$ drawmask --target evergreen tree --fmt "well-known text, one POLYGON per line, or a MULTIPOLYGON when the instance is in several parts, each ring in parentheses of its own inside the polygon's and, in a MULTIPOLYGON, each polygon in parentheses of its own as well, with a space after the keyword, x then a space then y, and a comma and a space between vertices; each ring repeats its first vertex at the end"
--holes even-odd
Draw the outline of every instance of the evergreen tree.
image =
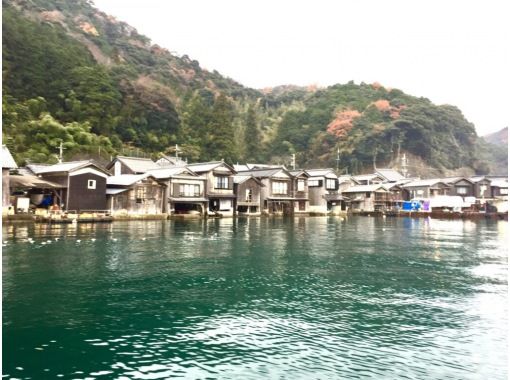
POLYGON ((244 158, 246 162, 251 161, 258 162, 261 158, 261 134, 258 127, 257 122, 257 118, 255 110, 253 105, 250 105, 247 111, 246 118, 246 125, 244 138, 245 142, 245 151, 244 158))

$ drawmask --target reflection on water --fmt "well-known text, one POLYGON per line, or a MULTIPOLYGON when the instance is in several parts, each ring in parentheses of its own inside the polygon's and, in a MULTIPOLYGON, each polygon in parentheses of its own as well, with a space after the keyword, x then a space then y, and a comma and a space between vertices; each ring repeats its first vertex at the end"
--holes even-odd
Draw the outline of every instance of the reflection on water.
POLYGON ((507 222, 442 221, 433 219, 312 217, 308 218, 254 218, 172 221, 119 222, 111 224, 45 225, 6 225, 3 230, 3 370, 6 378, 99 378, 150 379, 175 377, 192 378, 318 378, 507 379, 507 222))

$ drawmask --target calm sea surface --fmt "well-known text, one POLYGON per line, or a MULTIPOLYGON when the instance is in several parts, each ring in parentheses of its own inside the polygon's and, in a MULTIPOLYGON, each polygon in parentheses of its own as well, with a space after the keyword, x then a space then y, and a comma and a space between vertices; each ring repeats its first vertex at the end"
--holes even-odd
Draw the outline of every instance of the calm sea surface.
POLYGON ((36 379, 159 379, 170 378, 215 379, 507 379, 508 284, 507 280, 508 238, 507 222, 440 221, 423 219, 358 217, 345 220, 333 217, 261 218, 194 221, 116 222, 110 225, 46 226, 3 226, 3 378, 36 379))

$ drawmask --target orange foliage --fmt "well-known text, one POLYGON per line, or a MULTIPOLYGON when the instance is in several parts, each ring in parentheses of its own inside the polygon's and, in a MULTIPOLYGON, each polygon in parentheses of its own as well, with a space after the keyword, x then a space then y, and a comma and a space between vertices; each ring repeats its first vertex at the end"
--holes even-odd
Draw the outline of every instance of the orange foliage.
POLYGON ((378 82, 375 82, 371 84, 371 86, 372 88, 377 90, 383 86, 378 82))
POLYGON ((376 108, 380 111, 381 111, 385 112, 390 110, 391 108, 390 103, 388 100, 380 99, 373 103, 376 108))
POLYGON ((390 117, 394 119, 396 119, 400 117, 400 112, 407 107, 404 105, 400 105, 402 106, 395 107, 391 107, 390 113, 390 117))
POLYGON ((337 113, 336 118, 329 124, 327 128, 327 132, 338 137, 342 137, 346 136, 348 132, 352 129, 353 125, 353 120, 362 115, 356 110, 348 109, 337 113))

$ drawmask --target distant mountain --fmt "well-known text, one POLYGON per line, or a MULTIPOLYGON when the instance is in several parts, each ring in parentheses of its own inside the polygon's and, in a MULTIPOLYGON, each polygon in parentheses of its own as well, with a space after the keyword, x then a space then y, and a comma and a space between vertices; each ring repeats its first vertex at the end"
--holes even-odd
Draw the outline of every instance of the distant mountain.
POLYGON ((185 55, 180 56, 152 43, 149 38, 138 33, 135 28, 98 10, 87 0, 3 0, 3 137, 18 161, 54 161, 60 142, 64 145, 66 158, 89 155, 105 159, 116 153, 157 155, 171 152, 178 143, 182 155, 191 161, 221 159, 228 161, 264 161, 289 165, 292 153, 301 167, 326 166, 354 172, 368 171, 375 165, 397 167, 404 152, 416 162, 413 175, 426 168, 438 173, 467 172, 485 174, 495 170, 494 162, 501 162, 476 134, 475 129, 455 106, 433 104, 428 99, 415 97, 396 89, 388 89, 379 84, 339 84, 325 88, 286 85, 260 90, 249 88, 215 71, 207 71, 195 60, 185 55))
POLYGON ((492 144, 497 145, 508 145, 508 127, 505 127, 499 131, 489 134, 482 136, 484 140, 492 144))

